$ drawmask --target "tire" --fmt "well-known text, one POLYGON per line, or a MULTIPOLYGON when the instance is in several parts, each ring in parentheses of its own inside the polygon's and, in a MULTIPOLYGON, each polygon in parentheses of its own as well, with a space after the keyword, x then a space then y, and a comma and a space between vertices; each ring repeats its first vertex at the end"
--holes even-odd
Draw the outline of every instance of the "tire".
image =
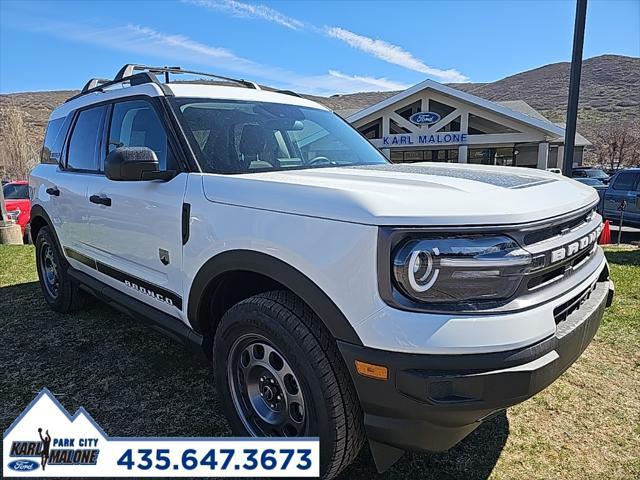
POLYGON ((360 405, 353 385, 333 338, 309 307, 292 293, 285 291, 274 291, 253 296, 240 302, 229 309, 219 323, 214 339, 213 355, 216 384, 227 417, 235 434, 241 436, 316 436, 320 438, 321 477, 328 479, 333 478, 355 459, 364 442, 364 432, 360 405), (275 422, 282 420, 284 426, 270 424, 265 419, 275 422), (275 396, 284 400, 268 404, 275 396), (275 385, 273 395, 269 389, 275 378, 275 385))
POLYGON ((49 226, 44 226, 39 231, 35 240, 36 264, 40 284, 45 300, 50 307, 57 312, 66 313, 75 311, 85 307, 88 302, 88 294, 79 290, 78 286, 67 273, 68 264, 59 250, 49 226))

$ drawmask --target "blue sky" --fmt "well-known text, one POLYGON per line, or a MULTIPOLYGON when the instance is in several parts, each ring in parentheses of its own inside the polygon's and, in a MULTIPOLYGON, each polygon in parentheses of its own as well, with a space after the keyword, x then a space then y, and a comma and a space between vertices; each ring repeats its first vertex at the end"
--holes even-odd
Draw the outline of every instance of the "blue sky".
MULTIPOLYGON (((575 7, 573 0, 519 1, 492 1, 470 0, 394 2, 364 1, 293 1, 209 0, 22 1, 0 0, 0 93, 79 88, 91 77, 111 78, 124 63, 176 65, 250 79, 270 85, 307 93, 326 94, 403 88, 428 78, 443 82, 467 81, 488 82, 553 62, 570 61, 575 7)), ((607 53, 640 56, 640 0, 589 0, 584 53, 585 58, 607 53)))

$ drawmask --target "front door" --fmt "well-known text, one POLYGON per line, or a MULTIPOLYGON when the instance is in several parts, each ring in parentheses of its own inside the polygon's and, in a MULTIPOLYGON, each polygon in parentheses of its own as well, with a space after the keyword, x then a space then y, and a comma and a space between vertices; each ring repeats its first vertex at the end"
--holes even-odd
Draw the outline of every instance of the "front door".
MULTIPOLYGON (((88 196, 94 200, 89 221, 91 232, 91 250, 98 263, 98 270, 103 281, 148 304, 153 307, 175 316, 181 316, 183 303, 182 296, 182 206, 188 173, 181 173, 169 181, 112 181, 104 176, 94 177, 88 188, 88 196)), ((166 131, 152 103, 146 100, 130 100, 114 104, 109 124, 106 130, 109 151, 119 147, 147 146, 156 153, 162 170, 175 170, 176 166, 166 131)))

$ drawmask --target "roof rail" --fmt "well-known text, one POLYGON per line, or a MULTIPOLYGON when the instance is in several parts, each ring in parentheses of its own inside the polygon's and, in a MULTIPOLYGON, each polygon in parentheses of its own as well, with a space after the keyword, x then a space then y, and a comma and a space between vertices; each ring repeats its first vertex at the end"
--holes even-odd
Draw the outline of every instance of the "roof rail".
POLYGON ((82 93, 95 88, 99 86, 100 85, 110 82, 110 80, 108 79, 92 78, 86 83, 82 89, 82 93))
POLYGON ((164 74, 166 84, 170 82, 170 74, 187 74, 204 76, 237 83, 247 87, 259 90, 261 89, 255 82, 223 76, 211 73, 188 70, 185 70, 180 67, 170 67, 166 66, 162 67, 156 67, 134 64, 128 64, 123 66, 117 74, 115 80, 123 79, 134 74, 135 71, 145 71, 155 75, 160 74, 164 74))
POLYGON ((305 98, 303 96, 293 91, 289 90, 275 90, 275 93, 277 93, 294 96, 301 98, 305 98))
POLYGON ((103 92, 105 88, 118 84, 127 83, 131 86, 152 83, 163 85, 156 77, 159 74, 164 74, 164 83, 170 83, 170 74, 186 74, 199 75, 237 83, 249 88, 260 90, 262 89, 254 82, 241 79, 237 79, 204 72, 200 72, 188 70, 184 70, 179 67, 156 67, 134 64, 125 64, 118 72, 113 80, 95 78, 91 79, 85 84, 80 93, 66 100, 65 103, 90 93, 97 92, 103 92), (142 73, 134 73, 139 70, 142 73))
POLYGON ((144 72, 117 80, 110 80, 104 81, 100 79, 92 79, 85 85, 80 93, 67 99, 65 103, 94 92, 104 92, 104 89, 111 86, 128 82, 130 86, 139 85, 149 83, 159 83, 155 77, 147 72, 144 72))

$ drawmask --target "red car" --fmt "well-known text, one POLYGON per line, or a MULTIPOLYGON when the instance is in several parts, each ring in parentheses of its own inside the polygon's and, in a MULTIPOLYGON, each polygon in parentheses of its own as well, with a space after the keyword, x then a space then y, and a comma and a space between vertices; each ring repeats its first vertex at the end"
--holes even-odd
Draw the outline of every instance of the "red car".
POLYGON ((21 227, 23 236, 25 233, 25 228, 30 218, 31 203, 29 196, 28 181, 12 181, 2 186, 5 199, 6 207, 10 217, 14 218, 21 227))

